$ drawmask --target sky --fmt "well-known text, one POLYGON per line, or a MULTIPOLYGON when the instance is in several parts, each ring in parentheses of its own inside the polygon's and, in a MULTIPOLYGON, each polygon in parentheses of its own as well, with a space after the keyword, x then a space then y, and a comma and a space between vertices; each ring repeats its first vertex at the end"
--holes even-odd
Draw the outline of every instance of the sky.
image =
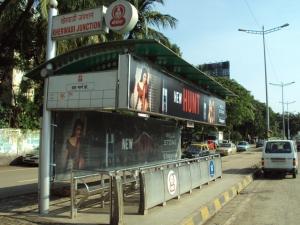
MULTIPOLYGON (((294 0, 185 0, 165 0, 165 5, 154 8, 165 14, 169 14, 178 19, 178 24, 176 30, 169 29, 161 30, 171 41, 179 46, 185 60, 194 65, 224 61, 230 61, 230 77, 235 80, 251 92, 255 99, 265 103, 266 97, 262 35, 250 34, 238 31, 239 28, 250 30, 261 30, 264 25, 265 30, 280 26, 286 23, 291 25, 280 30, 266 35, 266 55, 268 83, 273 83, 277 84, 295 82, 294 84, 284 87, 284 102, 290 102, 297 101, 288 105, 288 110, 291 114, 300 112, 300 99, 297 98, 300 94, 300 0, 294 0)), ((274 112, 282 113, 282 88, 268 84, 269 105, 274 112)), ((285 112, 287 108, 285 104, 285 112)))

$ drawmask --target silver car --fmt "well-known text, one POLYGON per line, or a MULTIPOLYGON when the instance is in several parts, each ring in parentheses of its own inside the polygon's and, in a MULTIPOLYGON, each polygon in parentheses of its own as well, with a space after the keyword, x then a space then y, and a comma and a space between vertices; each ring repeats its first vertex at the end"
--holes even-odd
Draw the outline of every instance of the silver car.
POLYGON ((31 165, 39 165, 39 151, 38 149, 33 152, 28 154, 27 154, 24 156, 22 161, 24 164, 31 165))
POLYGON ((250 147, 249 143, 246 141, 242 141, 238 143, 237 147, 237 151, 247 151, 250 147))
POLYGON ((219 153, 221 155, 228 155, 236 153, 237 150, 236 145, 230 142, 228 143, 221 143, 217 148, 216 153, 219 153))

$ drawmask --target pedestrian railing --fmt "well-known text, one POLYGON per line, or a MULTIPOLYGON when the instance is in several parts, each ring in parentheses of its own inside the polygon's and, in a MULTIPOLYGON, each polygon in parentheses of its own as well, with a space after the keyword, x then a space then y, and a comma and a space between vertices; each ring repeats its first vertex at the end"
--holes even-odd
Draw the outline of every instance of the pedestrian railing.
POLYGON ((124 198, 127 192, 134 190, 139 190, 140 194, 139 207, 139 214, 147 214, 149 209, 157 205, 165 205, 168 200, 175 198, 179 199, 182 194, 187 193, 192 193, 193 188, 198 188, 222 176, 222 164, 220 154, 214 154, 208 156, 191 159, 185 159, 168 162, 147 166, 139 166, 128 168, 113 169, 109 170, 78 171, 72 171, 71 180, 71 218, 75 218, 79 207, 92 195, 99 194, 101 205, 104 208, 105 202, 109 202, 110 208, 110 224, 116 224, 121 225, 124 221, 123 217, 124 213, 124 198))

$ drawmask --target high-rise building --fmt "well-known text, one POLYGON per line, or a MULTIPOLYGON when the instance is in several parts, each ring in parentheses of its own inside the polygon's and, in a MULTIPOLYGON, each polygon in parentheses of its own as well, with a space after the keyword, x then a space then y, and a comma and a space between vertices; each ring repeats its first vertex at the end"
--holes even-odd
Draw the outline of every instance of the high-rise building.
POLYGON ((203 72, 209 75, 217 77, 223 77, 230 78, 230 63, 229 61, 225 61, 223 62, 213 63, 203 64, 198 66, 199 69, 203 72))

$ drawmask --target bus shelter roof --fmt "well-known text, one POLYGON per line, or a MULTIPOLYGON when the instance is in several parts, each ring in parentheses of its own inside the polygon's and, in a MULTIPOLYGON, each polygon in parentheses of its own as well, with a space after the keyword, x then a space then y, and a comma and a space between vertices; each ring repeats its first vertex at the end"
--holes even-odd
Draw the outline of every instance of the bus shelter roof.
POLYGON ((142 58, 160 67, 174 76, 186 80, 203 89, 211 93, 224 98, 227 96, 235 96, 234 93, 223 86, 212 77, 204 73, 183 59, 171 50, 155 40, 145 39, 147 40, 130 40, 107 42, 91 45, 73 50, 69 52, 60 55, 38 66, 26 74, 26 77, 37 80, 42 78, 40 74, 42 69, 46 68, 48 64, 52 64, 52 75, 67 74, 82 73, 106 70, 117 68, 118 64, 118 58, 119 54, 129 53, 142 58))

